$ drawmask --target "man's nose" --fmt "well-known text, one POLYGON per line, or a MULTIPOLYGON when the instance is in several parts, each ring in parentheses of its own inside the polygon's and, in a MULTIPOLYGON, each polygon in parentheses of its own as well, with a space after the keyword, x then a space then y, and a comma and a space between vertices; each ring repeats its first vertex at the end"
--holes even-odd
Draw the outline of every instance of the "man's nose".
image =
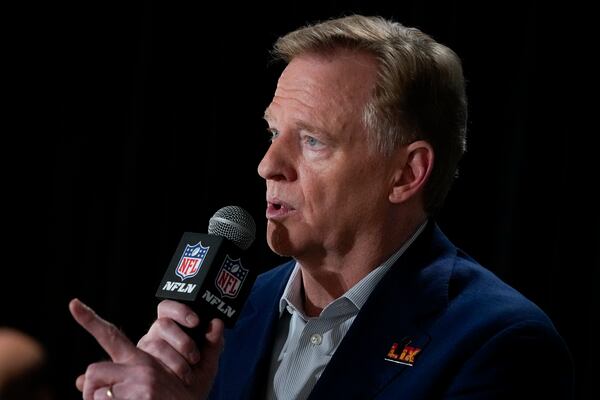
POLYGON ((289 138, 281 134, 279 134, 271 143, 263 158, 258 166, 258 173, 264 180, 281 180, 292 181, 297 178, 296 170, 294 165, 294 161, 296 158, 294 154, 294 147, 290 142, 289 138))

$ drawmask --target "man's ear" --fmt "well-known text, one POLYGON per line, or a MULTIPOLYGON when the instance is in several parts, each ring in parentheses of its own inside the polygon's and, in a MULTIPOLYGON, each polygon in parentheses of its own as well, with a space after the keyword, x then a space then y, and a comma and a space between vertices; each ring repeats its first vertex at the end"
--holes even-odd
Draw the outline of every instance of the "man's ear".
POLYGON ((422 192, 423 189, 432 171, 434 160, 434 154, 432 146, 427 141, 419 140, 401 148, 401 157, 398 157, 398 164, 394 172, 391 190, 389 196, 389 200, 393 203, 402 203, 422 192))

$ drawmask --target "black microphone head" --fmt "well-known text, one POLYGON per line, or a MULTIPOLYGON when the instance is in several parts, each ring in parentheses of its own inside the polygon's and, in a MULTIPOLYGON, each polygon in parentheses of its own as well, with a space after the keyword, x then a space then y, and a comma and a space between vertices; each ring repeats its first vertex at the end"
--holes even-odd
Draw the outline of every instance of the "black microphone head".
POLYGON ((235 206, 227 206, 218 210, 209 221, 208 233, 224 237, 232 242, 242 250, 246 250, 254 241, 256 233, 256 228, 255 221, 249 213, 241 207, 235 206))

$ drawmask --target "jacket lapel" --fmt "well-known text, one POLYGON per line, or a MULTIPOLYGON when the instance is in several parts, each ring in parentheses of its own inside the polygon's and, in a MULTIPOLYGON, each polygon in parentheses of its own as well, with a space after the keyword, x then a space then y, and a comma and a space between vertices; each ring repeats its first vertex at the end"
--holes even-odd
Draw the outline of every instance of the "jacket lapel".
POLYGON ((434 223, 430 222, 424 231, 399 259, 374 290, 356 318, 353 324, 327 366, 308 399, 320 399, 329 397, 366 399, 373 398, 406 369, 418 364, 419 352, 425 352, 429 338, 425 322, 428 317, 441 311, 447 304, 447 289, 452 267, 452 260, 456 254, 456 250, 439 230, 434 223))
POLYGON ((276 322, 279 318, 279 301, 295 262, 292 261, 269 273, 268 279, 257 281, 240 317, 232 330, 226 332, 225 341, 226 350, 221 357, 219 371, 226 371, 221 378, 222 399, 248 399, 261 398, 269 370, 270 357, 274 338, 276 322))

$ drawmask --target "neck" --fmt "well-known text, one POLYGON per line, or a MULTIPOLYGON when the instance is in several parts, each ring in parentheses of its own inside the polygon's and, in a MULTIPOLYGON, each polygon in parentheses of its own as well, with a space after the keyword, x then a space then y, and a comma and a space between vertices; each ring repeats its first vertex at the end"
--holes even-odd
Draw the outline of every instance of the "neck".
POLYGON ((298 258, 302 271, 302 277, 304 304, 304 310, 307 316, 312 317, 318 316, 325 307, 333 301, 340 297, 377 267, 387 260, 396 251, 412 236, 420 224, 425 220, 426 216, 422 218, 402 223, 391 224, 395 228, 392 232, 376 235, 366 235, 372 239, 357 240, 351 250, 343 254, 329 253, 317 259, 311 259, 307 257, 298 258))

